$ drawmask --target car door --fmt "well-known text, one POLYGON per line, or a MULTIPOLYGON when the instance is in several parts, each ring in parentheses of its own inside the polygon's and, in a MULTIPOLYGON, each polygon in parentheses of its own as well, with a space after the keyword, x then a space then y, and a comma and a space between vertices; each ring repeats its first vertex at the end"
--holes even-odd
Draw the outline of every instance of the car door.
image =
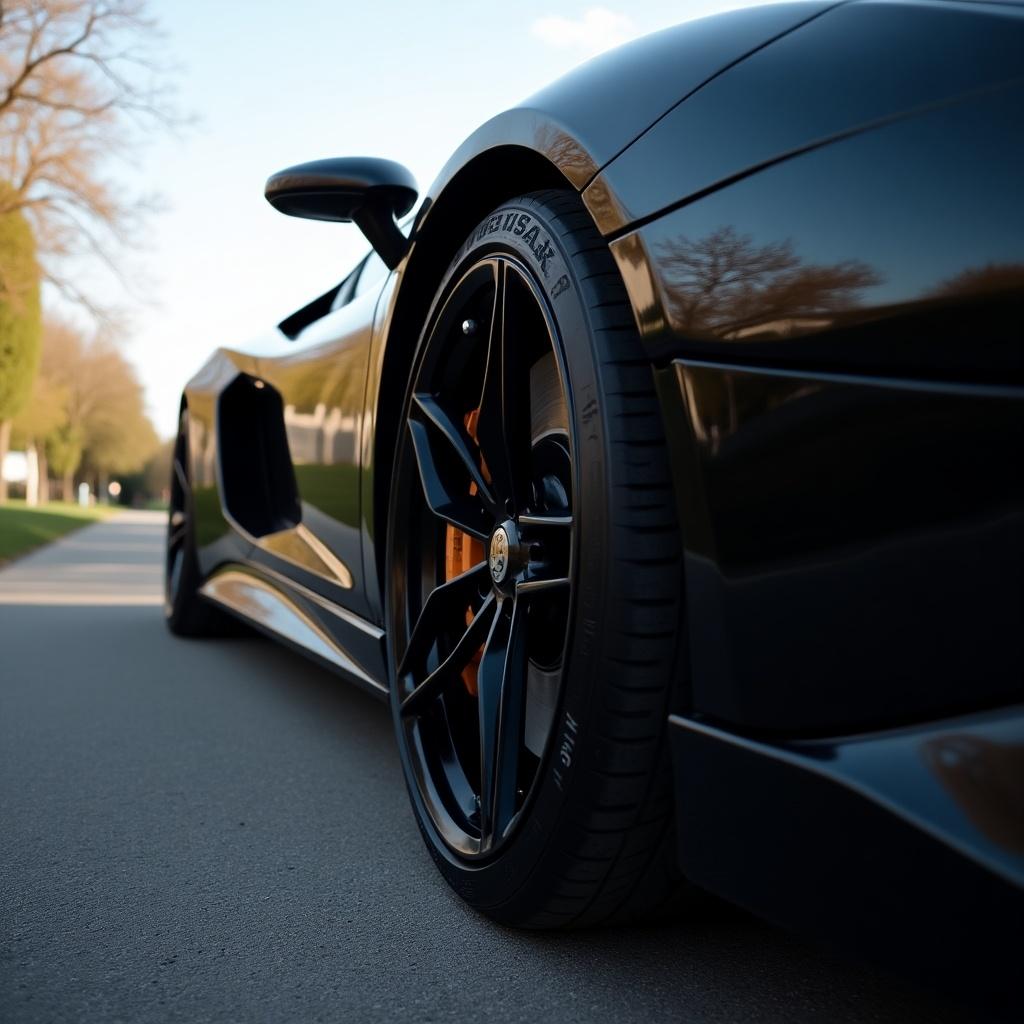
POLYGON ((285 430, 301 511, 301 521, 291 528, 258 538, 251 558, 265 570, 280 574, 364 618, 372 618, 362 575, 362 539, 360 525, 360 452, 362 443, 364 395, 375 307, 388 271, 372 252, 340 286, 331 311, 305 328, 293 342, 281 341, 281 353, 260 358, 259 369, 265 381, 280 392, 285 430))

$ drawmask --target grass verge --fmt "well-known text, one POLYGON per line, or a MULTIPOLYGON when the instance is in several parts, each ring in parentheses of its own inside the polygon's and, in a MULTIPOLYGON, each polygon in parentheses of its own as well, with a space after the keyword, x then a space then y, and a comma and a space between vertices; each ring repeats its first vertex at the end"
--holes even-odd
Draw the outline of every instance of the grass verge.
POLYGON ((42 506, 29 507, 22 501, 10 501, 0 507, 0 566, 9 561, 76 529, 106 517, 115 510, 108 507, 82 507, 71 503, 52 502, 42 506))

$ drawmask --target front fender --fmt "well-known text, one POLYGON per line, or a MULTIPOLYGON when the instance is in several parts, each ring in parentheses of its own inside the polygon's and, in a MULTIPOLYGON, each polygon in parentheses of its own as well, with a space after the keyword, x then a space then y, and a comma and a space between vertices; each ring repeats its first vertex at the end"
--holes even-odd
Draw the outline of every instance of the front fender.
POLYGON ((797 2, 737 10, 675 26, 634 41, 584 63, 517 106, 495 116, 470 135, 448 161, 426 195, 418 221, 426 217, 439 196, 463 168, 489 150, 509 146, 523 147, 548 159, 578 191, 584 189, 596 174, 660 117, 729 66, 836 5, 832 3, 797 2))

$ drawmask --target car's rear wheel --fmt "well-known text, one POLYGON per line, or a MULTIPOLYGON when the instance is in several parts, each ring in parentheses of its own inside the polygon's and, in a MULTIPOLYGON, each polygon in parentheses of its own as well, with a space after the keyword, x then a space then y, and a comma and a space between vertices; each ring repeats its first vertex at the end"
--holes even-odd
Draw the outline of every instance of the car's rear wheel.
POLYGON ((204 600, 199 593, 201 578, 197 555, 194 522, 194 508, 189 461, 188 410, 183 407, 179 419, 179 426, 172 455, 168 522, 165 551, 164 602, 165 618, 170 630, 179 636, 208 636, 234 632, 239 627, 222 612, 204 600))
POLYGON ((680 552, 663 437, 649 368, 640 353, 632 315, 611 256, 575 194, 547 190, 511 201, 495 211, 474 231, 445 275, 416 353, 393 482, 388 541, 387 601, 395 725, 413 806, 427 845, 446 878, 467 901, 502 922, 531 926, 584 924, 661 909, 680 886, 674 863, 673 811, 665 727, 677 663, 681 610, 680 552))

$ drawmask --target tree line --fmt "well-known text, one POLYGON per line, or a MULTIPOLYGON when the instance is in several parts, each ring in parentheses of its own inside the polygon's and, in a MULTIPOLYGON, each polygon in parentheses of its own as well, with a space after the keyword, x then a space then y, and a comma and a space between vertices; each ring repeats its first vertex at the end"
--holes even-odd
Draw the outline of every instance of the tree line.
POLYGON ((30 474, 29 500, 44 502, 51 498, 51 478, 59 487, 59 496, 66 501, 74 500, 77 481, 88 481, 96 495, 105 496, 110 478, 142 472, 160 448, 160 441, 146 413, 143 390, 132 366, 113 343, 101 337, 90 337, 71 321, 48 318, 42 326, 41 347, 37 368, 20 409, 9 419, 11 447, 26 451, 30 474))
MULTIPOLYGON (((117 158, 129 157, 152 127, 171 127, 180 122, 171 105, 168 70, 156 60, 162 37, 140 0, 0 0, 0 465, 12 446, 27 452, 34 499, 47 500, 52 478, 65 500, 72 500, 77 482, 86 480, 102 495, 111 476, 141 472, 160 446, 146 412, 142 388, 134 369, 116 346, 118 311, 103 305, 83 282, 97 265, 118 275, 124 248, 136 237, 151 201, 110 177, 117 158), (51 294, 65 313, 43 308, 42 295, 51 294)), ((0 502, 8 491, 0 473, 0 502)))

